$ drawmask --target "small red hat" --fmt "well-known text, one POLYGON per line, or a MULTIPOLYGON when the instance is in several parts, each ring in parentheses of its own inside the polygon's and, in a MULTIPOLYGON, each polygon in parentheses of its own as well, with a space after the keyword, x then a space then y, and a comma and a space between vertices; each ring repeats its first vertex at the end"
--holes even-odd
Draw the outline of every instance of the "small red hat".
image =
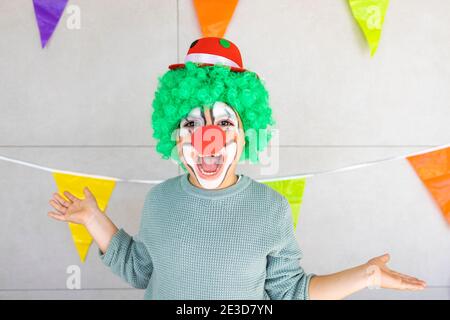
POLYGON ((220 64, 231 67, 231 71, 240 72, 248 71, 243 68, 242 60, 240 52, 237 46, 230 41, 223 38, 213 37, 206 37, 193 41, 185 58, 185 63, 171 64, 168 69, 174 69, 183 68, 188 61, 196 63, 202 66, 209 66, 220 63, 220 64))

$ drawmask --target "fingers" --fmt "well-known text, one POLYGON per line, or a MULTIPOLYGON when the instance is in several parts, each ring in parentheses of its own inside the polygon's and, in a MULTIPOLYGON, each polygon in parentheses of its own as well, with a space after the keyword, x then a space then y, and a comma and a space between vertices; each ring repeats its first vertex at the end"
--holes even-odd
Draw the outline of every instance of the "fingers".
POLYGON ((71 204, 71 203, 67 201, 61 196, 57 193, 53 193, 53 200, 52 198, 49 202, 52 207, 56 209, 56 212, 52 211, 48 212, 48 216, 56 220, 61 221, 66 221, 65 212, 66 214, 67 209, 71 204))
POLYGON ((400 284, 399 289, 404 290, 422 290, 424 289, 426 285, 424 281, 419 280, 409 279, 405 277, 401 277, 400 280, 400 284))
POLYGON ((419 279, 412 276, 411 276, 397 272, 393 270, 390 270, 390 272, 400 277, 402 277, 412 280, 420 281, 419 279))
POLYGON ((385 253, 385 254, 378 257, 382 262, 386 264, 388 261, 389 263, 390 258, 390 255, 387 253, 385 253))
POLYGON ((382 271, 382 287, 400 290, 423 290, 426 286, 426 282, 419 279, 405 274, 400 273, 390 269, 385 265, 390 261, 390 256, 387 252, 386 254, 382 255, 371 260, 371 262, 379 266, 382 271), (378 265, 379 263, 383 264, 382 266, 378 265))
POLYGON ((410 285, 416 285, 422 288, 422 289, 426 286, 426 282, 417 278, 394 271, 391 270, 391 272, 399 278, 401 279, 403 285, 409 286, 410 285))
POLYGON ((53 199, 62 206, 67 208, 68 207, 69 207, 71 203, 65 199, 60 195, 58 193, 54 193, 53 195, 53 199))
POLYGON ((386 264, 388 263, 390 259, 390 255, 387 253, 380 256, 375 257, 369 260, 368 263, 371 264, 379 265, 382 264, 386 264))
POLYGON ((90 198, 95 199, 94 195, 92 193, 88 188, 89 187, 84 187, 83 191, 86 197, 86 198, 90 198))
POLYGON ((406 275, 390 270, 385 270, 384 274, 385 276, 385 287, 388 288, 400 290, 421 290, 426 287, 426 283, 423 281, 413 277, 406 275))
POLYGON ((64 195, 73 202, 77 202, 82 200, 76 197, 68 191, 64 191, 64 195))
POLYGON ((60 203, 52 199, 52 200, 49 201, 50 205, 57 210, 57 212, 61 214, 65 214, 67 210, 67 207, 62 206, 60 203))
POLYGON ((53 212, 48 212, 48 216, 56 220, 61 221, 66 221, 65 215, 59 213, 53 212))

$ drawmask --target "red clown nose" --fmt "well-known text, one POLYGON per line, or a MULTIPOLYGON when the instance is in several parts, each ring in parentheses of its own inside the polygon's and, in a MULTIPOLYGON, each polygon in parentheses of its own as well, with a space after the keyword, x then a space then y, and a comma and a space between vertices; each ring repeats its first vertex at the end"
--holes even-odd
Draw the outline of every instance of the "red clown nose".
POLYGON ((199 127, 194 131, 191 137, 191 142, 193 146, 199 154, 203 155, 214 155, 219 153, 221 149, 225 146, 226 138, 226 134, 224 130, 220 126, 216 125, 208 125, 199 127))

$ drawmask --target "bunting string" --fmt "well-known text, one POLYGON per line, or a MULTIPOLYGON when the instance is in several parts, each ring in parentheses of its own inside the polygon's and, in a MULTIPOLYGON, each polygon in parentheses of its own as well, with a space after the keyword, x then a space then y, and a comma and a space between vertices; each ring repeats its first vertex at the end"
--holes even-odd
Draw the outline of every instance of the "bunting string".
MULTIPOLYGON (((309 178, 315 176, 321 175, 342 172, 367 167, 382 163, 389 162, 431 152, 450 147, 450 142, 449 144, 441 145, 416 152, 372 161, 360 163, 340 168, 293 175, 276 177, 271 178, 257 179, 257 181, 266 182, 304 178, 309 178)), ((0 155, 0 160, 17 164, 34 168, 40 170, 51 172, 58 172, 71 175, 83 176, 107 180, 112 180, 117 182, 149 184, 159 184, 165 180, 150 180, 134 179, 122 178, 107 176, 103 176, 84 173, 61 170, 44 166, 7 157, 0 155)))
MULTIPOLYGON (((293 227, 296 229, 307 178, 326 174, 342 172, 371 166, 382 163, 403 159, 410 161, 419 176, 439 206, 446 220, 450 225, 450 144, 447 144, 408 154, 353 165, 336 169, 320 171, 302 174, 258 180, 271 188, 286 198, 291 208, 293 227)), ((117 182, 152 184, 159 184, 164 180, 152 180, 130 179, 104 176, 61 170, 3 156, 0 156, 0 160, 41 170, 51 172, 60 195, 64 197, 64 191, 67 190, 79 198, 83 198, 84 194, 83 188, 88 187, 95 195, 102 212, 106 207, 117 182)), ((73 241, 81 261, 84 262, 93 241, 92 237, 83 225, 68 223, 73 241)))

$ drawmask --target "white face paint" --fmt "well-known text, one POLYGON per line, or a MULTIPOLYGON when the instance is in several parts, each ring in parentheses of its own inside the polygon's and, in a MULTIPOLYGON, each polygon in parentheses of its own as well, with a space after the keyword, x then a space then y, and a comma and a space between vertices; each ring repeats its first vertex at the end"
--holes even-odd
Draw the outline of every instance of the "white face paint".
POLYGON ((239 124, 238 117, 234 110, 226 104, 218 101, 213 106, 211 110, 210 116, 206 116, 202 111, 200 107, 192 109, 186 118, 182 119, 180 123, 179 136, 181 147, 182 158, 184 159, 184 163, 190 173, 194 175, 201 186, 207 189, 214 189, 219 187, 226 178, 230 168, 237 155, 237 143, 239 135, 239 124), (223 144, 216 154, 201 154, 192 144, 192 139, 195 129, 208 125, 215 125, 220 127, 225 133, 225 140, 223 144))

